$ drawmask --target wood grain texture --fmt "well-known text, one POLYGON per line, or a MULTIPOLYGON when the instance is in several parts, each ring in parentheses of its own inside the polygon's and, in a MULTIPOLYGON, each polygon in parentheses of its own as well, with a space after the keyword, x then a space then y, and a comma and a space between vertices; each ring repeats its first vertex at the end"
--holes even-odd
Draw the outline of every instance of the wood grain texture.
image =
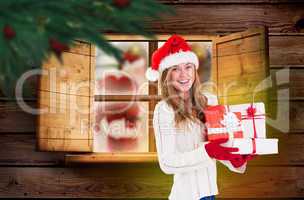
POLYGON ((79 112, 88 113, 89 111, 89 99, 90 97, 78 95, 71 95, 63 93, 58 93, 39 90, 38 91, 40 96, 39 97, 38 102, 39 108, 43 109, 51 107, 52 108, 56 108, 58 112, 59 111, 63 111, 68 109, 72 109, 79 110, 79 112))
POLYGON ((220 79, 224 79, 233 76, 241 76, 244 74, 253 74, 257 73, 264 72, 264 77, 266 74, 265 75, 265 70, 263 67, 265 62, 261 55, 265 54, 265 51, 256 51, 258 52, 253 52, 249 53, 234 55, 230 55, 222 57, 218 60, 219 68, 219 77, 220 79), (224 73, 220 73, 223 72, 224 70, 224 73))
POLYGON ((14 134, 2 133, 0 136, 1 145, 0 152, 0 166, 14 166, 18 167, 29 166, 39 167, 46 166, 59 166, 64 164, 64 154, 55 152, 38 152, 36 147, 36 143, 37 139, 35 134, 14 134))
POLYGON ((304 35, 283 36, 281 35, 270 35, 269 38, 269 43, 270 63, 271 67, 284 67, 303 68, 304 66, 304 35))
POLYGON ((166 15, 165 20, 147 21, 153 25, 151 30, 157 33, 181 33, 188 34, 186 33, 199 34, 215 34, 226 35, 235 32, 243 31, 250 27, 265 25, 269 27, 269 32, 274 32, 278 33, 287 32, 294 32, 293 27, 296 22, 296 19, 304 14, 304 5, 299 3, 300 4, 283 4, 279 5, 265 4, 256 4, 252 5, 248 4, 180 4, 172 5, 176 10, 176 15, 168 16, 166 15))
POLYGON ((39 125, 38 129, 39 134, 39 138, 68 139, 86 139, 90 138, 89 133, 90 133, 88 124, 89 122, 90 109, 89 105, 90 101, 90 97, 85 96, 71 95, 56 93, 45 91, 40 91, 40 96, 38 105, 41 110, 39 117, 38 115, 39 125))
POLYGON ((42 68, 44 72, 40 77, 37 104, 41 111, 37 118, 37 124, 36 128, 37 134, 37 145, 39 150, 46 151, 91 152, 93 149, 92 118, 93 104, 94 96, 95 71, 93 70, 91 53, 95 52, 89 43, 78 42, 78 44, 68 52, 63 53, 61 62, 53 55, 43 64, 42 68))
POLYGON ((93 150, 92 148, 93 144, 93 140, 91 139, 74 139, 50 138, 38 138, 37 140, 37 144, 39 151, 46 151, 53 152, 51 151, 58 152, 92 152, 93 150))
POLYGON ((218 165, 218 179, 219 189, 221 193, 219 197, 233 198, 234 197, 250 198, 265 197, 271 198, 276 197, 303 197, 303 179, 304 171, 303 167, 291 167, 293 166, 285 167, 247 167, 245 174, 238 174, 231 172, 226 168, 222 165, 218 165), (244 188, 242 187, 247 186, 244 188))
MULTIPOLYGON (((0 102, 0 133, 14 132, 15 133, 24 133, 31 132, 31 133, 35 132, 36 128, 37 125, 36 120, 37 115, 32 114, 24 111, 19 105, 19 101, 2 101, 4 102, 0 102), (18 125, 16 125, 16 122, 18 122, 18 125)), ((36 100, 34 101, 25 101, 24 103, 32 109, 37 110, 37 102, 36 100)))
POLYGON ((0 175, 0 185, 1 197, 25 197, 23 196, 32 197, 78 197, 119 198, 138 197, 144 198, 148 196, 151 197, 165 197, 169 191, 169 186, 173 177, 165 176, 161 173, 156 165, 130 165, 126 164, 122 165, 113 164, 111 165, 103 165, 96 168, 22 168, 2 168, 0 175))
POLYGON ((90 77, 90 71, 91 73, 90 64, 90 58, 91 57, 87 56, 68 52, 64 52, 62 56, 63 62, 62 64, 55 56, 50 57, 43 65, 44 72, 41 76, 39 90, 68 94, 81 95, 88 96, 92 95, 90 77))
MULTIPOLYGON (((0 185, 1 197, 51 197, 59 197, 114 198, 163 198, 168 196, 172 183, 172 177, 166 175, 161 172, 157 164, 126 164, 122 165, 112 164, 105 164, 99 167, 79 168, 34 168, 2 167, 0 173, 0 185)), ((239 174, 231 172, 224 166, 218 163, 218 185, 220 193, 217 197, 235 198, 255 198, 260 196, 271 198, 303 197, 303 182, 304 172, 303 167, 248 167, 245 174, 239 174), (244 184, 248 187, 243 188, 244 184), (235 189, 242 187, 242 189, 235 189)))
POLYGON ((266 108, 268 105, 268 97, 267 90, 256 91, 256 89, 268 75, 269 73, 268 51, 265 49, 268 49, 268 33, 267 28, 263 27, 258 28, 252 28, 245 31, 228 35, 215 39, 213 43, 213 53, 212 57, 213 61, 212 75, 213 79, 211 80, 217 82, 217 94, 219 97, 219 102, 222 104, 227 104, 244 103, 248 102, 248 98, 243 98, 244 95, 252 96, 249 101, 252 101, 253 95, 255 101, 264 101, 266 108), (231 96, 237 98, 230 98, 231 96))
POLYGON ((272 68, 270 71, 271 76, 274 84, 273 86, 272 93, 271 95, 272 99, 286 100, 290 99, 291 100, 304 100, 304 68, 299 68, 295 67, 297 68, 272 68), (289 91, 289 95, 287 96, 280 96, 279 97, 278 92, 283 90, 284 89, 285 89, 289 91))
POLYGON ((303 133, 304 125, 303 121, 304 109, 304 102, 302 101, 297 101, 297 105, 293 104, 291 104, 290 109, 290 118, 294 120, 291 120, 290 123, 290 130, 293 132, 299 133, 303 133))

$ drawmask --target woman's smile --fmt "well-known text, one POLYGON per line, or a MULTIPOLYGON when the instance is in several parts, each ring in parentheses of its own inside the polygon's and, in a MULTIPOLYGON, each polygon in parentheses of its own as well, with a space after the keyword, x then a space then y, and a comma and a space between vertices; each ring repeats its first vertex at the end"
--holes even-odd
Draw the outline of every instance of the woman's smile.
POLYGON ((181 84, 186 84, 190 82, 190 79, 185 79, 187 80, 179 80, 178 82, 181 84))

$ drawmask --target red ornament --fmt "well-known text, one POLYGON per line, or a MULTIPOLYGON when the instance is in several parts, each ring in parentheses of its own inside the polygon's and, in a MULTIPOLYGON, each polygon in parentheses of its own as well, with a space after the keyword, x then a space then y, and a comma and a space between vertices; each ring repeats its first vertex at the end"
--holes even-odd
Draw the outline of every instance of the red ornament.
POLYGON ((124 8, 128 6, 129 6, 130 2, 130 0, 113 0, 113 4, 117 7, 120 8, 124 8))
POLYGON ((247 113, 248 117, 254 117, 254 115, 256 112, 256 108, 254 108, 251 104, 251 106, 247 108, 247 113))
POLYGON ((137 89, 137 85, 135 81, 125 75, 118 76, 113 74, 114 75, 108 75, 104 78, 100 80, 98 80, 98 89, 102 90, 105 89, 106 91, 113 92, 127 92, 136 91, 137 89))
POLYGON ((5 38, 10 40, 11 39, 15 37, 16 33, 14 29, 10 26, 9 25, 5 25, 3 29, 3 33, 5 38))
POLYGON ((132 54, 133 53, 125 52, 123 56, 123 60, 128 61, 131 63, 135 61, 140 58, 140 56, 132 54))
POLYGON ((61 55, 63 51, 65 51, 69 50, 69 47, 66 45, 60 42, 56 39, 52 38, 49 39, 49 44, 51 48, 56 54, 58 56, 60 56, 61 55))
POLYGON ((139 115, 139 111, 140 111, 138 106, 136 105, 138 104, 135 104, 133 105, 127 110, 126 115, 128 119, 134 119, 139 115))

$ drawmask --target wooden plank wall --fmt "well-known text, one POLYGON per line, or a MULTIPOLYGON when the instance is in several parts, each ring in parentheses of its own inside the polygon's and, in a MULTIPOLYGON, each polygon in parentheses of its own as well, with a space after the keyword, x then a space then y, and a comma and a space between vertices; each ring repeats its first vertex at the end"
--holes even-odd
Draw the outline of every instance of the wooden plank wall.
MULTIPOLYGON (((220 194, 217 198, 228 199, 238 198, 242 199, 251 198, 262 199, 266 198, 281 199, 304 198, 304 134, 304 32, 296 31, 294 26, 299 18, 304 16, 304 4, 299 1, 275 0, 226 0, 222 1, 214 0, 173 0, 164 2, 176 8, 177 15, 167 17, 162 21, 153 21, 153 29, 156 33, 217 34, 225 35, 230 33, 246 30, 249 26, 264 25, 269 27, 269 36, 271 73, 275 75, 280 69, 286 68, 290 69, 290 73, 286 75, 291 81, 276 88, 279 90, 289 88, 290 99, 280 100, 279 106, 283 107, 287 105, 290 110, 290 130, 285 134, 273 129, 270 136, 280 138, 279 148, 280 154, 273 156, 264 156, 252 161, 248 166, 246 174, 242 175, 232 173, 219 164, 218 182, 220 194)), ((0 197, 28 197, 53 198, 87 197, 132 199, 161 198, 166 199, 172 183, 172 177, 162 173, 157 164, 105 164, 97 166, 64 166, 64 153, 37 152, 35 148, 35 116, 22 111, 15 101, 1 97, 0 106, 0 197)), ((36 106, 36 98, 27 101, 31 106, 36 106)), ((277 98, 273 97, 274 103, 277 98)))

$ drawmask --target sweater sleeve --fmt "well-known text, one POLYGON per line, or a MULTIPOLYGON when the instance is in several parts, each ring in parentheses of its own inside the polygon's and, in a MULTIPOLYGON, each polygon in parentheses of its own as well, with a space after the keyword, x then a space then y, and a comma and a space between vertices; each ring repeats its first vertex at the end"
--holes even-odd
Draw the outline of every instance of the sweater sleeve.
MULTIPOLYGON (((226 160, 216 160, 218 161, 227 167, 230 171, 238 173, 244 173, 246 169, 247 163, 247 161, 245 164, 238 168, 236 168, 232 165, 230 161, 226 160)), ((210 105, 218 105, 218 99, 216 95, 212 93, 206 92, 202 93, 202 94, 207 97, 207 102, 208 100, 207 104, 210 105)))
POLYGON ((174 119, 174 113, 172 109, 165 105, 165 102, 159 102, 156 106, 154 111, 153 120, 153 125, 156 143, 157 152, 158 156, 159 164, 162 171, 166 174, 173 174, 185 172, 195 170, 199 168, 205 167, 212 164, 216 164, 215 160, 208 155, 205 148, 205 143, 208 142, 203 143, 197 148, 191 151, 183 152, 178 152, 176 148, 176 142, 175 144, 176 134, 176 130, 173 125, 174 119))

